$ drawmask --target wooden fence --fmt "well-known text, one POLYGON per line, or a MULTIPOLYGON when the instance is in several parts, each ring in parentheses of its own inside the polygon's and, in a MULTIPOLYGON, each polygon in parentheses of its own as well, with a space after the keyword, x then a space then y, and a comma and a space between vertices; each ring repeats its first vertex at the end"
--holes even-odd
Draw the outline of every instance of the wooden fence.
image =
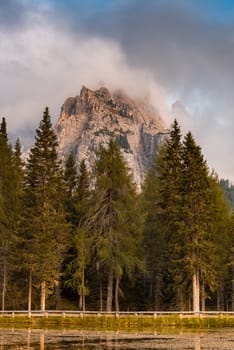
POLYGON ((181 312, 175 311, 140 311, 130 312, 126 311, 116 312, 105 312, 89 311, 81 312, 83 311, 59 310, 48 310, 44 311, 38 310, 27 311, 23 310, 7 310, 5 311, 0 311, 0 317, 3 316, 16 317, 14 316, 35 317, 64 317, 62 318, 71 317, 78 317, 95 316, 97 317, 104 316, 127 317, 125 316, 145 317, 149 316, 155 318, 159 316, 168 316, 172 315, 182 317, 180 318, 187 317, 185 318, 192 317, 215 317, 230 316, 234 317, 234 312, 218 311, 211 311, 197 312, 185 311, 181 312))

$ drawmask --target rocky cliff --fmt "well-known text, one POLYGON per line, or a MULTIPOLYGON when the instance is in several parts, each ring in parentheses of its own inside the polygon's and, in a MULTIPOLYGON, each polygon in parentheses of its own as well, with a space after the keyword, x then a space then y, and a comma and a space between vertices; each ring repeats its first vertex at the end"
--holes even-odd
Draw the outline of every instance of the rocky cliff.
POLYGON ((55 126, 55 130, 58 137, 59 145, 58 151, 61 158, 65 158, 71 151, 75 156, 78 162, 85 158, 89 167, 95 159, 95 152, 98 148, 100 144, 106 145, 112 136, 119 144, 122 150, 124 158, 133 174, 133 177, 139 189, 141 185, 146 171, 150 165, 153 157, 166 133, 164 122, 155 109, 151 106, 147 100, 134 100, 130 98, 122 91, 117 91, 110 93, 107 88, 102 87, 95 92, 83 86, 79 96, 68 98, 62 106, 60 116, 55 126))

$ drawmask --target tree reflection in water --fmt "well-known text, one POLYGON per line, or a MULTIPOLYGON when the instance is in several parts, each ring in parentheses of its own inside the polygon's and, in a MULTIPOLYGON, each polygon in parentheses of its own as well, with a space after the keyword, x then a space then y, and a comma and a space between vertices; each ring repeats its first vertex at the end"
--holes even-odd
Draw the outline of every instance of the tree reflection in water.
POLYGON ((72 349, 81 350, 102 350, 106 349, 111 350, 115 350, 119 349, 124 350, 137 349, 135 350, 160 349, 168 350, 172 349, 189 350, 187 349, 201 350, 205 349, 220 350, 228 350, 233 349, 234 339, 234 334, 233 329, 225 330, 218 330, 199 333, 193 332, 193 333, 178 331, 174 329, 174 333, 153 332, 151 333, 138 333, 104 332, 72 331, 67 330, 61 331, 57 330, 33 330, 29 329, 21 330, 17 330, 13 329, 9 330, 0 329, 0 350, 8 349, 9 350, 17 349, 24 350, 68 350, 72 349))

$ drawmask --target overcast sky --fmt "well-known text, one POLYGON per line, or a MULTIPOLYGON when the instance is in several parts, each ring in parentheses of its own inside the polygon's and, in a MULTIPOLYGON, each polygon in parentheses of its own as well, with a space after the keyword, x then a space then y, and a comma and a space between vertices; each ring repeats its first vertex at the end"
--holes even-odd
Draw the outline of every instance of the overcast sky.
POLYGON ((197 142, 201 147, 209 167, 215 169, 220 176, 234 180, 234 16, 234 0, 229 0, 0 0, 0 117, 6 116, 9 134, 20 137, 22 144, 28 145, 33 139, 34 131, 40 121, 45 106, 49 106, 53 122, 57 120, 62 105, 66 97, 78 95, 83 84, 94 89, 102 82, 111 89, 123 88, 131 95, 149 95, 153 104, 158 108, 168 127, 176 115, 184 133, 191 130, 197 142), (175 115, 171 114, 171 107, 176 101, 180 101, 174 111, 175 115), (178 115, 178 106, 182 106, 185 110, 178 115))

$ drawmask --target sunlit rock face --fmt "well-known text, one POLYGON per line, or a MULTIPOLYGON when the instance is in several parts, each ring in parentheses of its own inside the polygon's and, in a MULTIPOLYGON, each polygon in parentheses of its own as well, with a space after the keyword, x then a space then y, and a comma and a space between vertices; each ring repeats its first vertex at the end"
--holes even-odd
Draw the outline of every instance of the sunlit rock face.
POLYGON ((58 151, 61 158, 64 159, 71 151, 76 158, 78 164, 84 158, 90 169, 95 159, 95 156, 100 144, 107 145, 110 138, 116 140, 120 146, 124 157, 136 183, 139 190, 140 190, 146 171, 152 163, 153 158, 158 149, 160 144, 168 132, 165 128, 164 122, 155 108, 152 107, 147 100, 134 100, 130 98, 122 91, 116 91, 112 93, 106 88, 102 87, 95 92, 83 86, 79 96, 67 98, 62 107, 60 116, 55 126, 55 130, 58 138, 59 144, 58 151))

